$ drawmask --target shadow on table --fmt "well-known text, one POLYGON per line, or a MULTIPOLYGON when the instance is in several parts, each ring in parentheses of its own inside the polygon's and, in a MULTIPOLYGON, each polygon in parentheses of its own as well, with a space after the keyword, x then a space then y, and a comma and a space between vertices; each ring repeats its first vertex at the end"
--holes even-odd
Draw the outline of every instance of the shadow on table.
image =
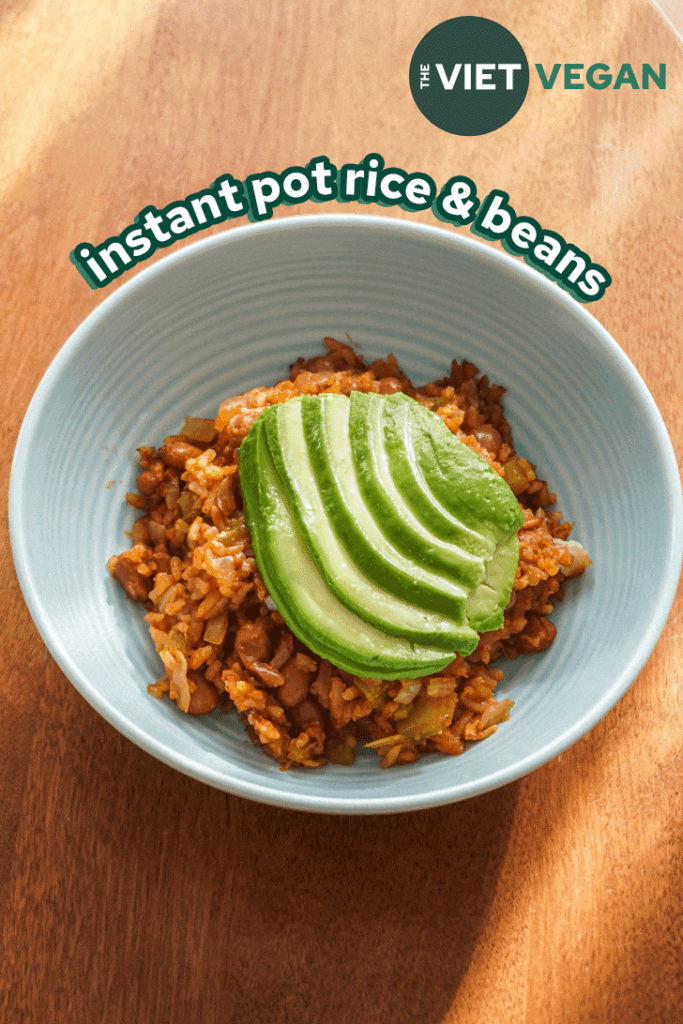
POLYGON ((512 825, 518 794, 517 783, 503 789, 450 807, 390 817, 337 818, 298 814, 232 800, 234 836, 239 846, 239 874, 231 900, 233 920, 229 973, 225 980, 235 1021, 266 1021, 270 1024, 329 1024, 348 1021, 384 1024, 439 1024, 449 1010, 488 916, 512 825))
POLYGON ((55 1021, 53 1006, 65 1007, 59 1020, 186 1024, 440 1024, 447 1015, 488 918, 517 810, 519 783, 450 807, 384 817, 332 817, 281 810, 230 797, 174 772, 127 741, 87 706, 50 660, 23 807, 23 825, 15 837, 5 928, 8 953, 4 981, 0 977, 0 1020, 55 1021))

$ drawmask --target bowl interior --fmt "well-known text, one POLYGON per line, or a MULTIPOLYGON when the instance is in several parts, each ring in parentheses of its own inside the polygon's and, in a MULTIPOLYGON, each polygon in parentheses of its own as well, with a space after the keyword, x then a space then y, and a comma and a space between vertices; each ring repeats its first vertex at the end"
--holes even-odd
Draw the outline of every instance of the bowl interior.
POLYGON ((183 249, 140 274, 103 302, 62 348, 34 397, 17 444, 11 486, 11 542, 22 588, 34 620, 58 664, 91 704, 128 737, 162 760, 214 786, 260 800, 303 809, 356 813, 412 809, 464 798, 512 780, 550 759, 585 733, 618 700, 645 662, 663 626, 675 591, 681 559, 681 493, 672 447, 653 401, 632 365, 590 314, 545 279, 506 255, 442 229, 378 217, 328 215, 235 229, 183 249), (467 358, 508 390, 505 403, 517 447, 549 482, 564 518, 577 522, 573 536, 590 550, 593 569, 568 588, 568 597, 553 615, 559 633, 549 652, 502 665, 506 675, 497 692, 516 701, 510 722, 459 758, 431 756, 396 771, 380 771, 374 754, 362 754, 354 767, 282 772, 251 744, 234 714, 192 719, 146 693, 146 685, 163 675, 140 611, 108 577, 106 559, 129 546, 125 534, 136 516, 123 499, 136 478, 135 449, 177 431, 185 414, 213 416, 222 398, 285 377, 294 358, 319 353, 324 335, 345 339, 346 333, 368 359, 392 352, 417 384, 448 373, 451 358, 467 358))

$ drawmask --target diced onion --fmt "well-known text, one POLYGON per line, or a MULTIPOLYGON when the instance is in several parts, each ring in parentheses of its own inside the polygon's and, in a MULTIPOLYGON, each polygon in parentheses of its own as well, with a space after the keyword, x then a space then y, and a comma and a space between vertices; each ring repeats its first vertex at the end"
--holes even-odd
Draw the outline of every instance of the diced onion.
POLYGON ((420 741, 429 737, 438 735, 451 724, 457 698, 454 693, 449 695, 437 697, 430 697, 423 693, 415 702, 408 717, 398 725, 399 733, 415 741, 420 741))
POLYGON ((204 631, 204 640, 208 643, 218 645, 222 643, 225 638, 228 627, 228 613, 226 611, 208 620, 207 625, 204 631))
POLYGON ((181 711, 188 712, 191 694, 187 677, 187 663, 184 655, 179 650, 174 651, 161 651, 160 656, 165 666, 170 685, 170 695, 176 702, 181 711))
POLYGON ((184 426, 181 433, 183 437, 193 441, 198 441, 202 443, 210 443, 215 437, 217 432, 213 420, 204 418, 186 417, 184 426))
POLYGON ((170 511, 177 506, 180 492, 179 484, 178 480, 174 478, 167 485, 165 501, 167 507, 170 511))

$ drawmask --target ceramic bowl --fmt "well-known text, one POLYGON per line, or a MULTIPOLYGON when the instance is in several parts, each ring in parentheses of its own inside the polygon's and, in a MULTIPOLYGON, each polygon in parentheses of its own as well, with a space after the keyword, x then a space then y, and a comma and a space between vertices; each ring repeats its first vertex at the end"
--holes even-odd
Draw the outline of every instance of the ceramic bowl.
POLYGON ((621 697, 644 665, 665 623, 679 577, 683 535, 680 481, 670 441, 654 401, 629 359, 588 310, 536 272, 500 251, 446 229, 376 215, 299 216, 233 229, 185 247, 139 273, 101 303, 63 346, 36 391, 20 433, 13 465, 10 502, 11 536, 16 567, 28 608, 53 658, 88 702, 123 734, 163 762, 207 784, 257 801, 316 812, 364 814, 403 811, 453 802, 499 787, 539 767, 585 735, 621 697), (510 719, 490 738, 453 757, 434 755, 398 769, 380 770, 376 754, 362 752, 354 766, 283 772, 251 744, 234 713, 193 719, 147 693, 146 686, 163 674, 141 614, 107 573, 106 559, 129 546, 125 534, 136 516, 123 497, 134 487, 136 446, 157 443, 180 428, 184 415, 213 416, 222 398, 283 378, 295 357, 318 354, 325 334, 344 339, 347 333, 368 360, 392 352, 416 384, 447 374, 452 357, 466 358, 508 389, 505 404, 519 453, 528 457, 556 493, 563 517, 576 523, 573 536, 589 549, 594 566, 568 588, 567 598, 553 613, 558 635, 549 651, 502 665, 506 676, 496 693, 516 702, 510 719))

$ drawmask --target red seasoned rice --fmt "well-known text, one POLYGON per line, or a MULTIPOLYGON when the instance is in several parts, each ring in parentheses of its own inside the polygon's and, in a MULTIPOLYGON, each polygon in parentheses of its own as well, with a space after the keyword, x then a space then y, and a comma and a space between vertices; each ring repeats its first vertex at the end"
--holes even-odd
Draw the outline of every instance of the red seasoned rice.
POLYGON ((472 363, 453 361, 448 377, 415 389, 392 355, 366 366, 350 346, 327 337, 325 354, 293 363, 289 379, 230 398, 221 406, 215 423, 188 420, 180 433, 166 438, 162 446, 138 448, 141 471, 128 502, 141 513, 132 530, 133 547, 108 561, 108 567, 130 598, 146 607, 145 617, 166 673, 148 689, 155 697, 172 699, 183 712, 196 715, 235 708, 253 741, 285 769, 294 766, 317 768, 329 762, 351 765, 359 742, 377 751, 382 768, 413 762, 426 753, 462 754, 466 742, 488 738, 508 716, 513 702, 494 695, 503 674, 494 662, 548 649, 556 632, 550 616, 568 580, 581 574, 591 562, 583 548, 569 539, 572 526, 550 507, 556 499, 530 462, 517 456, 502 404, 504 388, 491 384, 472 363), (519 565, 503 629, 482 635, 476 651, 468 657, 459 656, 436 676, 392 682, 352 677, 311 652, 286 628, 259 575, 244 520, 239 480, 239 446, 263 408, 298 395, 353 391, 404 392, 440 416, 449 428, 508 481, 524 512, 519 565))

